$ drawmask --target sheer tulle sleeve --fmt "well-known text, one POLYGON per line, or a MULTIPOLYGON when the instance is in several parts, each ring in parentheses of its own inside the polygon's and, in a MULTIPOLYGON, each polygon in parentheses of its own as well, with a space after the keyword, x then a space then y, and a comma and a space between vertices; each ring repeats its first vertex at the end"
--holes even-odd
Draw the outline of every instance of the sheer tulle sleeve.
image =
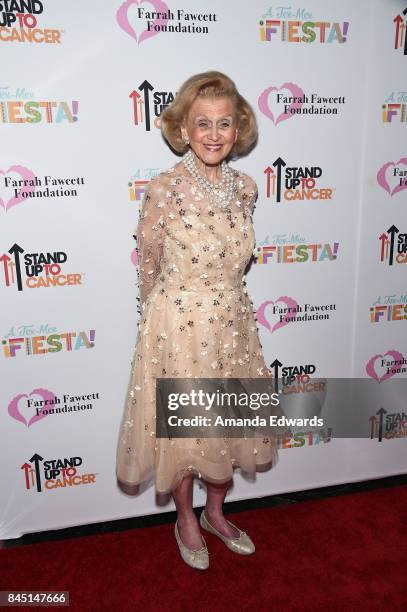
POLYGON ((138 263, 138 276, 140 300, 142 310, 146 299, 153 287, 160 272, 164 236, 166 207, 166 189, 159 178, 157 177, 150 182, 145 194, 140 212, 138 224, 135 235, 137 241, 138 263))
POLYGON ((245 211, 250 215, 252 214, 258 197, 258 188, 256 183, 253 178, 246 174, 242 173, 243 177, 242 192, 242 198, 244 206, 245 211))
POLYGON ((256 182, 255 184, 253 180, 254 186, 252 190, 252 195, 250 199, 250 212, 252 213, 254 208, 256 205, 257 199, 259 196, 259 191, 257 188, 256 182))

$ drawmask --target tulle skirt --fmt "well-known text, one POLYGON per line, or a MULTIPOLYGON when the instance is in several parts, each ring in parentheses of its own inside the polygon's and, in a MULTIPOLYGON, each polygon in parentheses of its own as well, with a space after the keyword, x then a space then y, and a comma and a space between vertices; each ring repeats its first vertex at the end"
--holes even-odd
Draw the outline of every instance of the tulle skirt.
POLYGON ((231 480, 235 469, 239 468, 245 477, 254 479, 256 471, 263 471, 276 465, 278 458, 278 437, 268 436, 235 438, 217 433, 219 437, 160 438, 156 436, 156 378, 270 378, 271 374, 265 363, 251 300, 243 287, 214 293, 206 291, 182 291, 181 309, 177 299, 178 292, 158 284, 154 287, 146 301, 141 315, 117 446, 116 476, 119 481, 128 488, 145 487, 155 482, 156 493, 170 493, 186 475, 191 474, 209 483, 222 484, 231 480))

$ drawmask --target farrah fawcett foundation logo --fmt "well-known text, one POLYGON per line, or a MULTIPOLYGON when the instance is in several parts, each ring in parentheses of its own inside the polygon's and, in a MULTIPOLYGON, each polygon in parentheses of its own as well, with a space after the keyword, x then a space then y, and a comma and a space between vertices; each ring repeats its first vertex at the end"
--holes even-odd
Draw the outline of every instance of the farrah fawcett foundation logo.
POLYGON ((290 82, 285 82, 280 86, 270 85, 263 90, 258 99, 258 106, 261 112, 274 123, 275 126, 284 121, 298 115, 323 115, 332 117, 334 115, 339 116, 341 109, 341 105, 345 105, 346 101, 345 96, 339 95, 331 95, 321 94, 314 92, 307 94, 304 91, 298 84, 290 82))
POLYGON ((78 197, 78 187, 85 184, 85 177, 55 177, 48 175, 41 177, 37 176, 29 169, 23 166, 17 165, 13 165, 4 171, 0 168, 0 206, 6 212, 17 205, 33 199, 68 197, 78 197))
MULTIPOLYGON (((407 188, 407 157, 399 159, 397 162, 389 161, 384 164, 379 170, 377 174, 377 179, 378 185, 382 188, 392 197, 407 188)), ((405 197, 403 203, 407 203, 405 197)))
POLYGON ((32 390, 29 394, 25 393, 19 393, 12 398, 8 405, 8 413, 11 418, 29 428, 34 424, 48 417, 65 415, 82 414, 94 409, 96 403, 99 399, 99 392, 80 394, 63 393, 58 396, 48 389, 39 387, 32 390))
POLYGON ((291 297, 287 296, 281 296, 274 300, 269 299, 259 304, 256 310, 256 319, 258 323, 264 327, 272 334, 279 329, 289 324, 295 323, 319 321, 320 322, 330 320, 336 312, 336 304, 317 304, 305 303, 301 304, 291 297))
POLYGON ((161 33, 184 34, 194 34, 198 35, 209 34, 211 25, 218 21, 216 13, 212 13, 197 11, 191 11, 180 8, 174 8, 172 11, 165 3, 160 0, 149 0, 148 5, 152 6, 154 10, 150 10, 137 0, 126 0, 120 7, 117 12, 116 17, 119 27, 135 40, 139 45, 149 38, 161 33))

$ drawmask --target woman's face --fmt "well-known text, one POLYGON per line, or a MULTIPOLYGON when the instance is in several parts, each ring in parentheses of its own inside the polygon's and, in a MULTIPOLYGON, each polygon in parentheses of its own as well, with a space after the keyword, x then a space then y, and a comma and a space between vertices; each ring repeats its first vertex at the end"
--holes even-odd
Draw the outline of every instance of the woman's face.
POLYGON ((233 103, 229 97, 213 98, 198 98, 191 105, 187 118, 181 129, 182 137, 188 136, 192 150, 203 163, 209 166, 219 165, 227 157, 237 138, 237 130, 236 115, 233 103))

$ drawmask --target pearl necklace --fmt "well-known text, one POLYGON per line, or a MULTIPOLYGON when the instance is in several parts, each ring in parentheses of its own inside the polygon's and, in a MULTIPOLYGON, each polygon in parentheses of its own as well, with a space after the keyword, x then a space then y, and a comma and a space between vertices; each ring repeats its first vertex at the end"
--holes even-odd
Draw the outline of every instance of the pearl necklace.
POLYGON ((233 172, 227 163, 224 160, 221 165, 222 179, 218 184, 214 184, 205 177, 201 175, 197 167, 192 151, 190 150, 184 155, 182 160, 185 166, 192 176, 197 182, 200 187, 214 204, 222 208, 227 208, 229 205, 233 195, 233 172))

